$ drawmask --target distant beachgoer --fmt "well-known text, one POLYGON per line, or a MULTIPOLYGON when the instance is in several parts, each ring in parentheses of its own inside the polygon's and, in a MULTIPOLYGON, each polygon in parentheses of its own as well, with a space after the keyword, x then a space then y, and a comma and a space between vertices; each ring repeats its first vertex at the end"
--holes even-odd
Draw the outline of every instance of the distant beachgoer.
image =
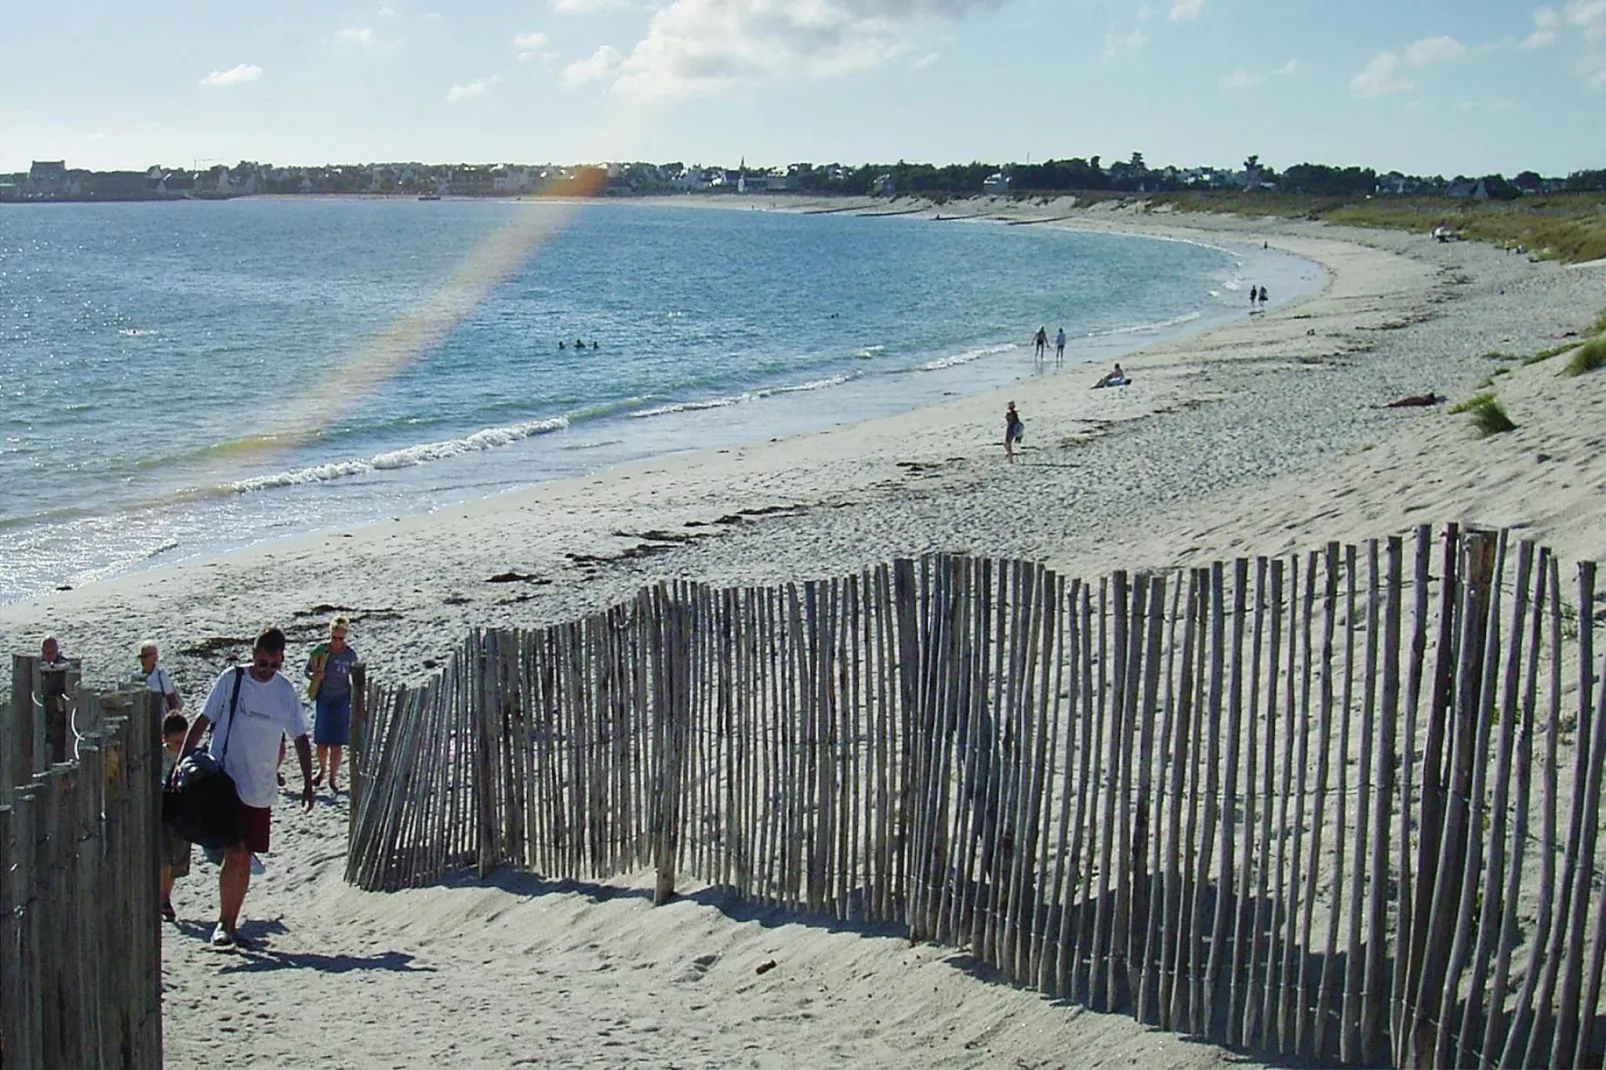
POLYGON ((1250 287, 1249 299, 1251 307, 1251 311, 1255 311, 1257 301, 1259 300, 1257 286, 1253 285, 1250 287))
POLYGON ((590 349, 595 350, 599 348, 599 343, 594 340, 590 344, 590 349))
POLYGON ((566 344, 562 339, 558 343, 558 349, 563 351, 566 347, 566 344))
POLYGON ((41 642, 41 662, 46 666, 65 665, 70 660, 61 649, 58 638, 53 635, 46 635, 41 642))
POLYGON ((1094 389, 1109 387, 1126 386, 1130 381, 1117 361, 1111 371, 1099 379, 1094 385, 1094 389))
POLYGON ((1432 391, 1424 395, 1417 395, 1407 396, 1381 406, 1387 408, 1422 407, 1427 407, 1439 404, 1444 399, 1432 391))
POLYGON ((1062 327, 1058 329, 1055 340, 1056 358, 1057 363, 1063 362, 1064 351, 1066 342, 1066 336, 1062 327))
POLYGON ((1263 307, 1269 300, 1268 294, 1265 286, 1261 285, 1259 289, 1259 301, 1263 307))
POLYGON ((574 344, 576 349, 581 349, 585 348, 585 344, 583 340, 577 338, 574 344))
POLYGON ((242 839, 226 848, 219 879, 220 902, 219 919, 210 941, 212 949, 227 951, 239 947, 238 917, 250 885, 254 855, 269 851, 272 807, 279 793, 274 783, 276 750, 285 734, 292 736, 303 779, 301 798, 304 811, 310 812, 315 800, 305 714, 293 684, 279 672, 284 660, 285 637, 279 628, 268 628, 259 634, 254 645, 251 666, 226 669, 219 676, 202 710, 191 724, 183 747, 186 753, 198 746, 208 726, 217 724, 219 730, 213 733, 209 751, 234 781, 239 797, 239 823, 242 839))
MULTIPOLYGON (((171 922, 178 920, 171 903, 172 886, 176 878, 188 876, 192 852, 190 843, 164 824, 163 829, 163 851, 160 878, 160 909, 165 920, 171 922)), ((188 721, 182 713, 170 712, 164 718, 162 730, 164 748, 162 752, 163 772, 163 784, 167 782, 182 752, 188 729, 188 721)))
POLYGON ((1047 340, 1046 326, 1040 326, 1034 337, 1034 353, 1037 359, 1042 359, 1046 353, 1047 340))
POLYGON ((140 672, 144 678, 147 689, 161 696, 159 700, 160 713, 165 714, 182 709, 183 701, 170 675, 158 665, 160 654, 158 645, 155 641, 147 639, 141 642, 139 653, 140 672))
POLYGON ((321 787, 327 774, 331 795, 339 793, 338 775, 344 747, 349 745, 352 692, 350 673, 359 656, 347 643, 349 620, 342 615, 331 620, 328 642, 314 647, 305 670, 310 682, 308 690, 315 703, 313 742, 316 748, 317 773, 313 780, 314 787, 321 787))
POLYGON ((1013 401, 1009 401, 1007 405, 1006 412, 1005 445, 1006 458, 1013 464, 1015 444, 1023 438, 1024 426, 1013 401))

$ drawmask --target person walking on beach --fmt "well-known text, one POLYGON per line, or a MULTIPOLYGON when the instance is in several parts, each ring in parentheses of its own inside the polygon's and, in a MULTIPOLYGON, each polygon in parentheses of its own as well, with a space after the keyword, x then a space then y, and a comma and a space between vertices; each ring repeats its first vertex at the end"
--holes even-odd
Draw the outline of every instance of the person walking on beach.
POLYGON ((219 879, 220 904, 219 919, 209 944, 213 949, 228 951, 239 947, 238 918, 249 888, 253 856, 269 851, 272 807, 278 794, 276 780, 277 750, 284 735, 292 737, 303 776, 302 804, 304 812, 310 812, 315 801, 306 718, 296 689, 280 671, 284 661, 285 637, 280 629, 270 626, 256 637, 251 665, 227 669, 218 677, 200 714, 196 716, 183 745, 186 754, 197 747, 208 725, 217 725, 208 748, 234 782, 239 798, 240 840, 226 848, 219 879))
POLYGON ((164 715, 182 709, 183 701, 170 675, 158 665, 160 655, 158 643, 148 639, 141 642, 139 653, 140 674, 144 679, 146 688, 161 697, 157 700, 159 712, 164 715))
POLYGON ((1259 288, 1259 300, 1263 310, 1269 299, 1268 294, 1265 286, 1261 285, 1259 288))
POLYGON ((1063 326, 1057 330, 1055 341, 1056 359, 1057 364, 1063 363, 1066 338, 1063 326))
POLYGON ((1046 326, 1040 325, 1040 326, 1034 337, 1034 354, 1036 359, 1040 360, 1044 358, 1046 354, 1047 339, 1046 326))
POLYGON ((1005 447, 1006 457, 1010 463, 1014 463, 1014 446, 1024 435, 1024 426, 1013 401, 1008 401, 1006 410, 1005 447))
MULTIPOLYGON (((171 893, 175 879, 189 875, 192 851, 190 843, 173 830, 171 826, 164 824, 162 828, 163 853, 160 875, 160 909, 165 921, 173 922, 178 919, 171 902, 171 893)), ((167 783, 180 756, 187 736, 188 722, 182 713, 170 712, 164 718, 162 731, 163 739, 163 784, 167 783)))
POLYGON ((331 621, 328 642, 314 646, 305 669, 309 682, 308 691, 315 704, 313 742, 316 748, 317 773, 313 781, 314 788, 321 787, 327 774, 331 795, 339 793, 338 776, 344 749, 349 743, 351 706, 352 701, 351 668, 359 660, 356 651, 347 644, 349 621, 345 616, 338 616, 331 621))

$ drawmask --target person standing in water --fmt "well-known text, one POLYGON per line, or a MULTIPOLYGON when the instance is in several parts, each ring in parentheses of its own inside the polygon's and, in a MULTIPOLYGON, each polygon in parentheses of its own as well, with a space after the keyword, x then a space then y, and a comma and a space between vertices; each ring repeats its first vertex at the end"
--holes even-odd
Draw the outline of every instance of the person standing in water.
POLYGON ((1046 326, 1040 326, 1034 337, 1034 354, 1036 358, 1040 360, 1044 358, 1046 354, 1047 339, 1046 326))
POLYGON ((1014 463, 1014 446, 1023 437, 1024 426, 1013 401, 1008 401, 1006 410, 1005 447, 1006 457, 1010 463, 1014 463))
POLYGON ((1063 363, 1066 338, 1063 326, 1057 330, 1055 341, 1056 357, 1056 364, 1063 363))

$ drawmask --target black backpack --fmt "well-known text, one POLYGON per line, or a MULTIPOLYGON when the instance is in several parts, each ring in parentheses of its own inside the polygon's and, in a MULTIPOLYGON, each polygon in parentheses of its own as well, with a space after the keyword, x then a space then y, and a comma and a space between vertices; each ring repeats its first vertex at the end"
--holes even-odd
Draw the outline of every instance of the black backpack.
MULTIPOLYGON (((243 835, 240 825, 240 802, 234 782, 224 770, 221 758, 214 758, 206 747, 199 747, 178 761, 163 790, 162 817, 175 834, 204 848, 221 849, 239 842, 243 835)), ((245 668, 236 667, 222 754, 225 758, 237 707, 245 668)))

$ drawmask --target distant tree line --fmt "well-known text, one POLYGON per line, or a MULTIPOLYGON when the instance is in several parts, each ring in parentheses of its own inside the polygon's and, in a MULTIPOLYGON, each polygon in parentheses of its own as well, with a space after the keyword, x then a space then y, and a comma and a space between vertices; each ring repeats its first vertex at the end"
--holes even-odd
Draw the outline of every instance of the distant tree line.
MULTIPOLYGON (((1106 191, 1147 194, 1206 189, 1244 189, 1317 197, 1346 197, 1379 194, 1439 194, 1481 186, 1482 194, 1493 199, 1514 199, 1533 193, 1606 191, 1606 170, 1582 170, 1563 178, 1548 178, 1528 169, 1509 179, 1502 175, 1416 176, 1352 166, 1344 167, 1305 162, 1292 165, 1280 172, 1251 155, 1237 167, 1149 167, 1140 151, 1125 159, 1106 164, 1099 156, 1051 159, 1036 163, 956 163, 943 165, 903 162, 850 166, 801 163, 765 171, 746 169, 746 176, 766 175, 769 190, 866 195, 968 196, 1005 188, 1016 194, 1106 191)), ((674 180, 689 170, 678 161, 659 165, 640 163, 626 165, 608 185, 612 191, 646 193, 685 187, 674 180)), ((708 168, 735 178, 739 172, 708 168)))

